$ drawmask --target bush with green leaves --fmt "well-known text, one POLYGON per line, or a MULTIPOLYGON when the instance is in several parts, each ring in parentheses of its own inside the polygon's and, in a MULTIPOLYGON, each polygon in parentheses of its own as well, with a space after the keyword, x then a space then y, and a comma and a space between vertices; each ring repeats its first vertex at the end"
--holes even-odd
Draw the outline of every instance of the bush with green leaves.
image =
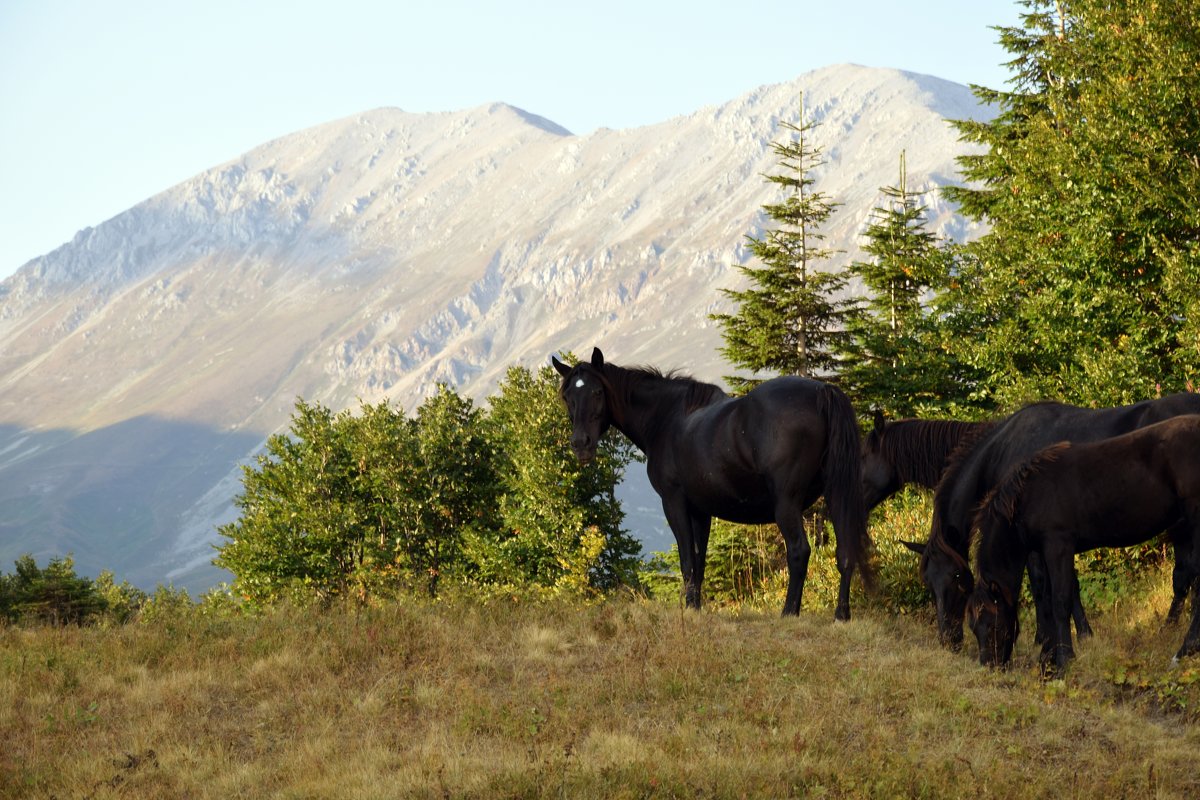
POLYGON ((639 545, 622 527, 623 515, 613 492, 633 452, 627 441, 609 436, 593 464, 580 466, 569 446, 570 426, 557 394, 558 377, 548 366, 537 373, 514 366, 484 410, 443 385, 409 417, 385 403, 339 413, 299 400, 288 433, 273 436, 254 465, 244 467, 243 492, 235 499, 242 516, 219 530, 224 539, 215 563, 234 573, 233 593, 253 604, 418 591, 434 596, 446 583, 478 590, 515 589, 580 592, 601 591, 636 580, 639 545))

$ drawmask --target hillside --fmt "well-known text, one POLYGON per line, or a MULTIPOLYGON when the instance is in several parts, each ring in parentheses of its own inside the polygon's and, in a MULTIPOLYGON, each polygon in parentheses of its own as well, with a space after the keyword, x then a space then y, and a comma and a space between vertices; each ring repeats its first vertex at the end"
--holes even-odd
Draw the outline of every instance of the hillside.
POLYGON ((535 798, 782 797, 891 798, 1196 797, 1198 671, 1193 664, 1170 665, 1180 630, 1160 631, 1170 580, 1161 573, 1152 603, 1140 594, 1097 618, 1104 632, 1085 643, 1066 680, 1043 681, 1035 666, 1030 624, 1011 672, 988 671, 968 653, 953 654, 939 647, 928 618, 863 609, 850 624, 833 623, 831 608, 811 608, 796 619, 746 607, 683 613, 674 604, 612 599, 600 603, 443 600, 437 604, 408 601, 321 610, 281 608, 262 616, 160 612, 152 619, 113 628, 0 629, 0 795, 7 797, 234 797, 238 796, 535 798))
MULTIPOLYGON (((818 173, 818 188, 843 204, 825 232, 831 245, 852 258, 880 188, 896 181, 899 153, 906 151, 910 186, 932 189, 956 182, 955 157, 964 151, 946 120, 984 114, 967 88, 926 76, 842 64, 748 92, 730 102, 642 128, 575 136, 550 121, 501 103, 453 113, 417 114, 382 108, 280 138, 163 192, 24 266, 0 287, 0 564, 28 551, 41 559, 71 551, 84 574, 107 568, 146 587, 164 580, 201 590, 222 577, 209 563, 215 523, 230 519, 242 462, 284 424, 298 396, 339 408, 388 397, 411 409, 440 381, 482 400, 511 364, 539 365, 556 349, 585 352, 598 343, 615 363, 649 363, 718 381, 727 370, 716 352, 721 338, 707 316, 722 306, 718 288, 736 285, 746 236, 762 229, 761 205, 776 198, 762 175, 775 169, 771 145, 782 121, 796 122, 801 95, 828 161, 818 173)), ((662 516, 634 485, 631 528, 649 541, 662 516)), ((970 234, 950 207, 930 194, 931 227, 957 239, 970 234)))

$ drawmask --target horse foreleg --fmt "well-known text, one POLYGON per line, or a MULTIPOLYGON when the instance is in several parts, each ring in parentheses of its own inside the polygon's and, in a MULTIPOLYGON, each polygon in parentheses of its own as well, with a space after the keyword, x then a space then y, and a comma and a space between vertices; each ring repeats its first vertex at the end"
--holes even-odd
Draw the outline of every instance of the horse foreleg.
POLYGON ((677 547, 679 554, 684 600, 687 608, 699 609, 701 605, 700 592, 700 585, 698 581, 695 566, 695 557, 690 536, 686 537, 676 534, 677 547))
MULTIPOLYGON (((811 549, 803 524, 802 511, 789 509, 785 511, 777 510, 776 521, 785 542, 786 556, 788 571, 788 586, 782 616, 798 615, 800 611, 803 591, 811 549)), ((839 604, 834 618, 849 619, 848 594, 848 580, 846 584, 847 592, 844 602, 839 591, 839 604)))
POLYGON ((1062 671, 1075 656, 1072 639, 1072 604, 1075 593, 1074 558, 1073 549, 1062 543, 1052 543, 1043 549, 1043 554, 1049 582, 1054 622, 1050 654, 1043 650, 1043 664, 1047 663, 1047 654, 1052 659, 1053 665, 1058 671, 1062 671))
POLYGON ((1035 611, 1035 643, 1041 647, 1043 661, 1050 657, 1053 646, 1053 632, 1054 624, 1052 599, 1044 560, 1039 552, 1031 551, 1027 558, 1027 573, 1035 611))
POLYGON ((711 519, 706 517, 699 518, 692 514, 685 501, 681 497, 669 499, 663 496, 663 509, 669 525, 675 537, 679 554, 685 604, 687 608, 700 609, 702 601, 702 588, 711 519))
POLYGON ((711 528, 711 517, 691 515, 691 522, 694 560, 693 569, 695 593, 695 603, 694 608, 699 608, 701 603, 700 593, 704 580, 707 556, 707 551, 711 528))

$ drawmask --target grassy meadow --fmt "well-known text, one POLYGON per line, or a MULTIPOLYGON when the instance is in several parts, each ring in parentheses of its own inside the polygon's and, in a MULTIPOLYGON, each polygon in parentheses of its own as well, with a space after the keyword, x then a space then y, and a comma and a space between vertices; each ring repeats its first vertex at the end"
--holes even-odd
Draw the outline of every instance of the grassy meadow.
POLYGON ((1200 794, 1200 663, 1170 664, 1183 630, 1161 630, 1170 585, 1166 572, 1150 575, 1142 592, 1092 613, 1097 636, 1079 646, 1080 657, 1063 680, 1041 679, 1026 624, 1013 669, 998 673, 977 666, 972 641, 960 655, 939 648, 928 614, 897 614, 859 602, 851 623, 833 623, 831 609, 808 603, 800 618, 780 619, 775 606, 726 605, 688 613, 672 603, 628 597, 600 601, 448 600, 310 609, 282 608, 258 616, 183 612, 116 627, 0 628, 0 796, 7 798, 170 798, 911 797, 1193 797, 1200 794))

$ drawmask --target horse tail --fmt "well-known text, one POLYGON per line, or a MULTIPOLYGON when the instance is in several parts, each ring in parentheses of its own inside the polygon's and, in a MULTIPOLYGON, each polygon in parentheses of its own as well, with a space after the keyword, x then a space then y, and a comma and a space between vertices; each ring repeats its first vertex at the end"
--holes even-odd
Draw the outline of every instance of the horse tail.
POLYGON ((829 515, 834 527, 840 565, 858 568, 867 589, 875 590, 875 575, 869 560, 870 542, 867 525, 867 514, 863 500, 860 434, 855 413, 848 398, 842 390, 829 384, 823 384, 818 394, 818 407, 826 425, 826 444, 822 467, 824 475, 824 494, 829 515))

